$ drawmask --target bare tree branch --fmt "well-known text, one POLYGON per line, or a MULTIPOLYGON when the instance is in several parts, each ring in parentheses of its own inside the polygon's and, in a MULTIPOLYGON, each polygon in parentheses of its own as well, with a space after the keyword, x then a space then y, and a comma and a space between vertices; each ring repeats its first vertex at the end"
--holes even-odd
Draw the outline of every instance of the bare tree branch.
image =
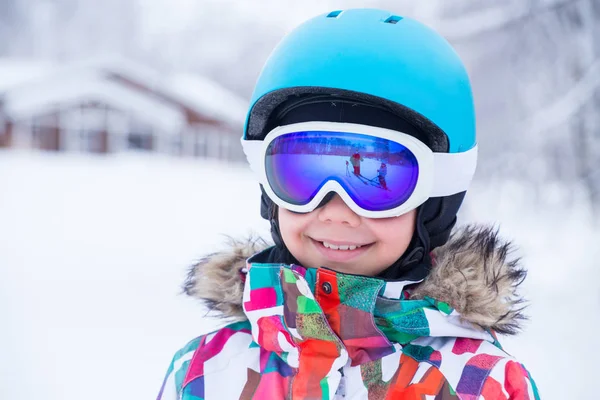
POLYGON ((504 4, 500 3, 494 7, 490 7, 483 11, 468 14, 461 18, 454 18, 450 21, 446 22, 442 20, 437 27, 448 40, 455 42, 468 39, 475 36, 485 33, 495 31, 524 23, 529 20, 540 17, 550 12, 555 12, 563 7, 575 6, 583 0, 558 0, 537 8, 533 8, 525 2, 517 3, 520 5, 508 7, 504 4))
POLYGON ((579 111, 593 95, 600 86, 600 59, 596 59, 584 75, 568 92, 563 95, 556 101, 540 110, 525 122, 528 134, 534 135, 556 127, 565 122, 579 111))

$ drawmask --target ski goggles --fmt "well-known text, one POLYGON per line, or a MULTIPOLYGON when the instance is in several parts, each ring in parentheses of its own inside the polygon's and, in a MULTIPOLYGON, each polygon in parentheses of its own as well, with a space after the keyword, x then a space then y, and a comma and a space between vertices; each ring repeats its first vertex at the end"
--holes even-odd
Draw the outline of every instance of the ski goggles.
POLYGON ((467 190, 475 170, 477 158, 477 145, 468 151, 457 153, 435 153, 421 141, 407 134, 387 129, 358 124, 327 122, 305 122, 278 127, 269 132, 263 140, 242 140, 242 146, 252 169, 269 197, 279 206, 294 212, 307 213, 317 208, 328 193, 337 193, 356 214, 370 218, 384 218, 401 215, 414 209, 431 197, 449 196, 467 190))

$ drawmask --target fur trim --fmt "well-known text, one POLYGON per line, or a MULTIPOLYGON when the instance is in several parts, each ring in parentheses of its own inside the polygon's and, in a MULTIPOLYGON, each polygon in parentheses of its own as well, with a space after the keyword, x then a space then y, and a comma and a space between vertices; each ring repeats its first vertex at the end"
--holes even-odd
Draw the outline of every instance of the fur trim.
POLYGON ((449 304, 467 321, 503 334, 516 334, 520 329, 520 322, 527 318, 523 315, 524 301, 517 293, 517 289, 526 277, 526 270, 521 267, 518 258, 508 259, 512 251, 512 245, 499 239, 497 230, 485 227, 467 226, 454 233, 447 244, 433 251, 435 265, 427 279, 416 287, 411 294, 411 298, 422 298, 427 296, 449 304))
MULTIPOLYGON (((510 258, 512 251, 512 245, 499 239, 497 230, 491 228, 478 226, 467 226, 454 232, 448 243, 433 252, 435 265, 426 280, 413 288, 410 298, 422 298, 427 296, 449 304, 467 321, 502 334, 514 334, 520 330, 520 322, 527 318, 523 315, 524 301, 517 293, 518 286, 525 280, 526 272, 519 264, 519 259, 510 258)), ((268 243, 258 238, 250 238, 242 241, 230 240, 228 251, 212 254, 201 260, 190 269, 184 287, 184 292, 203 301, 211 311, 219 311, 224 318, 246 319, 242 308, 243 282, 242 269, 246 267, 247 258, 268 247, 268 243)))
POLYGON ((208 307, 209 311, 217 311, 222 318, 246 319, 242 305, 244 283, 242 269, 246 268, 246 260, 254 254, 270 246, 261 238, 250 237, 244 240, 228 239, 228 251, 213 253, 203 258, 190 268, 183 286, 183 292, 192 297, 199 299, 208 307))

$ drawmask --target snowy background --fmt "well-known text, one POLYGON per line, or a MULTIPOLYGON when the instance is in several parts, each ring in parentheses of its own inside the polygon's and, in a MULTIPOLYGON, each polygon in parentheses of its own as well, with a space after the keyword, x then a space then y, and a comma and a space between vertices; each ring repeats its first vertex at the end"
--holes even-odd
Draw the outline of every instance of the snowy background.
MULTIPOLYGON (((530 299, 530 320, 522 336, 503 339, 506 349, 524 362, 533 374, 545 399, 595 399, 598 371, 594 364, 600 353, 593 340, 600 329, 600 93, 600 0, 466 1, 443 2, 373 1, 250 1, 137 0, 0 0, 0 57, 62 63, 104 54, 122 54, 162 71, 201 74, 248 98, 262 63, 279 38, 304 19, 323 12, 357 6, 378 6, 426 21, 446 34, 470 68, 476 98, 482 162, 460 218, 463 223, 475 221, 498 224, 504 237, 514 240, 530 272, 522 292, 530 299)), ((224 243, 223 234, 244 235, 252 230, 265 234, 269 229, 259 215, 259 191, 244 165, 131 153, 100 156, 1 150, 0 163, 0 399, 146 399, 155 397, 173 353, 190 339, 217 326, 197 303, 178 294, 187 265, 224 243)))

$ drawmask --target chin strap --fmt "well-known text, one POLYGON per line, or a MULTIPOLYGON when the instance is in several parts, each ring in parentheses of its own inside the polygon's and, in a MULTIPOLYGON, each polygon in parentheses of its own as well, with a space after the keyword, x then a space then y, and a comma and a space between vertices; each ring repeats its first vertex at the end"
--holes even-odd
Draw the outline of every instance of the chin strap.
POLYGON ((378 277, 388 280, 404 280, 419 281, 425 278, 429 273, 431 267, 430 248, 429 236, 422 222, 425 205, 422 205, 417 211, 416 226, 410 243, 403 255, 394 263, 379 274, 378 277))
POLYGON ((457 221, 457 213, 467 192, 462 192, 451 196, 431 198, 418 208, 415 230, 410 244, 402 257, 381 273, 378 276, 390 280, 404 280, 408 278, 415 278, 422 279, 426 277, 432 267, 431 251, 447 243, 453 228, 457 221))
POLYGON ((261 185, 261 216, 270 222, 270 229, 272 238, 274 242, 275 246, 268 254, 268 262, 290 264, 299 264, 299 263, 287 248, 284 243, 280 231, 276 204, 270 200, 261 185))

